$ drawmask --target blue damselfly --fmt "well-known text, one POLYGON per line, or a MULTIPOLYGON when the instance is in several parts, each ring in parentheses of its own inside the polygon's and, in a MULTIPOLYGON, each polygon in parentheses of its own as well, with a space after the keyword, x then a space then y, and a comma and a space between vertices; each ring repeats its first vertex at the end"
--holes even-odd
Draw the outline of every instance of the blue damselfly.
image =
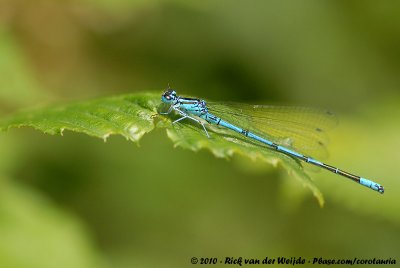
POLYGON ((241 134, 248 138, 266 145, 270 148, 287 155, 330 171, 347 178, 381 193, 384 193, 384 187, 377 183, 362 177, 349 173, 327 164, 321 162, 307 155, 310 153, 314 155, 320 155, 324 150, 324 128, 332 125, 335 120, 333 114, 327 111, 323 112, 310 108, 275 106, 251 105, 232 103, 215 103, 209 102, 196 98, 190 98, 178 96, 174 90, 170 89, 163 93, 161 99, 163 103, 170 105, 168 111, 160 114, 168 114, 175 110, 181 117, 172 123, 176 123, 185 119, 190 119, 200 124, 204 130, 205 134, 210 137, 205 125, 207 123, 226 128, 241 134), (229 115, 229 122, 223 119, 224 115, 229 115))

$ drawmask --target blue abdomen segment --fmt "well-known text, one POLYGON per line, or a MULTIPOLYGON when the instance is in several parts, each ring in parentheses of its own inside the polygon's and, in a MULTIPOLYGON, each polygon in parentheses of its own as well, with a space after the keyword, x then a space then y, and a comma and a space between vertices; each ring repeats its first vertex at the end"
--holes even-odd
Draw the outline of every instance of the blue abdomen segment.
POLYGON ((273 146, 274 143, 250 132, 242 128, 238 127, 223 120, 222 120, 218 117, 208 114, 206 118, 205 119, 210 123, 222 126, 232 130, 245 136, 253 139, 268 145, 273 146))
POLYGON ((308 158, 307 162, 311 163, 315 165, 323 167, 324 165, 323 163, 319 161, 312 158, 308 158))
POLYGON ((241 128, 231 124, 223 120, 220 120, 218 124, 219 125, 230 129, 234 131, 239 133, 243 133, 244 130, 241 128))
POLYGON ((277 146, 276 150, 277 148, 277 150, 285 153, 291 155, 295 156, 302 159, 302 158, 306 157, 305 156, 301 154, 291 150, 285 147, 281 146, 277 146))
POLYGON ((379 184, 370 180, 366 179, 361 177, 359 181, 359 183, 365 186, 381 193, 384 193, 384 187, 379 184))
POLYGON ((253 138, 253 139, 268 145, 270 146, 274 146, 274 143, 270 141, 260 137, 258 135, 252 134, 254 133, 244 131, 246 134, 245 135, 251 138, 253 138))

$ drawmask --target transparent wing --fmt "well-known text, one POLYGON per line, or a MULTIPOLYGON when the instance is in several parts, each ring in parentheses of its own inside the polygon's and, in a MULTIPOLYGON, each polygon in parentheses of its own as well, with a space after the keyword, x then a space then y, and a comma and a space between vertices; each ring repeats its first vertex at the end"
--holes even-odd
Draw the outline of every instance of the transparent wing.
POLYGON ((320 159, 325 159, 328 155, 326 147, 329 141, 325 131, 337 125, 337 119, 335 115, 329 111, 305 107, 278 106, 258 105, 254 105, 235 103, 224 103, 206 102, 209 112, 229 122, 238 126, 249 130, 280 145, 285 146, 308 156, 320 159))

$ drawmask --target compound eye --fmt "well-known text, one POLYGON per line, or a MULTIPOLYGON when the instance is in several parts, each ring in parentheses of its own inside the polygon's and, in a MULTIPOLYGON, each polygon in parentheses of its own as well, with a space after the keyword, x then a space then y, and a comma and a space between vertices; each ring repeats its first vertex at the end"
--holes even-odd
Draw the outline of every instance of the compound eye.
POLYGON ((168 101, 169 99, 170 101, 171 97, 170 95, 166 95, 165 97, 168 101))

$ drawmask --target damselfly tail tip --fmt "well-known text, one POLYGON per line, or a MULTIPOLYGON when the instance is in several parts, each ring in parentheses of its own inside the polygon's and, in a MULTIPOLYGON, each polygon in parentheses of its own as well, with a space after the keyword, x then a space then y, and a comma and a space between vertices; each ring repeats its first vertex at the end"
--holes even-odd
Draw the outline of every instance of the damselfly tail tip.
POLYGON ((383 194, 384 192, 384 187, 380 185, 379 184, 378 191, 379 193, 383 194))
POLYGON ((381 194, 384 194, 384 187, 381 185, 377 183, 376 183, 372 185, 371 184, 371 188, 374 190, 375 190, 381 194))
POLYGON ((377 183, 370 180, 364 178, 360 178, 359 183, 378 192, 382 194, 384 193, 384 187, 381 185, 377 183))

